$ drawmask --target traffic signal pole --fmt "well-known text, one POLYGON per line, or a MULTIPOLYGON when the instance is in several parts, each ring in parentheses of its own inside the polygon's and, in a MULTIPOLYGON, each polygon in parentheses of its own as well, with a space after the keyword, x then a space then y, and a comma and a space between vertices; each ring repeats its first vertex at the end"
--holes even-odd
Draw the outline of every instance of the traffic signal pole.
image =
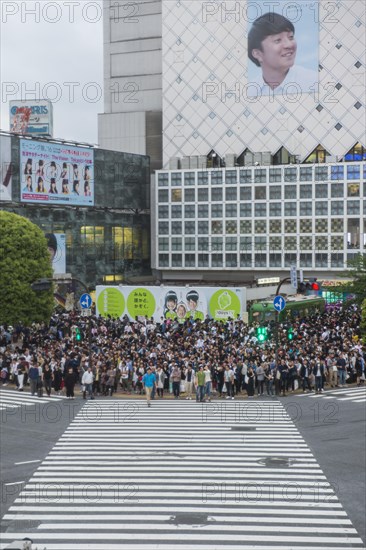
MULTIPOLYGON (((279 312, 276 308, 275 313, 275 348, 276 346, 275 355, 275 364, 276 368, 278 367, 278 363, 279 341, 279 312)), ((281 286, 286 282, 292 281, 290 277, 287 277, 280 281, 280 282, 277 287, 275 296, 278 296, 280 292, 281 286)))

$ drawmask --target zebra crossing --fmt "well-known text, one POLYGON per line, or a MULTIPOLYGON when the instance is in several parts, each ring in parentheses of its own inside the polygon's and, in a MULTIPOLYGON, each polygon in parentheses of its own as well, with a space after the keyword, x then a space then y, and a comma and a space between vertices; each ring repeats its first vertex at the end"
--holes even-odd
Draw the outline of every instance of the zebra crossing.
POLYGON ((364 385, 363 387, 329 390, 323 393, 319 394, 311 393, 313 394, 306 394, 306 397, 326 399, 336 399, 340 401, 350 402, 355 403, 366 403, 366 388, 364 385))
POLYGON ((112 400, 86 403, 44 460, 3 518, 0 549, 13 540, 29 537, 42 549, 56 550, 169 550, 176 548, 183 550, 311 550, 364 548, 364 543, 358 535, 326 477, 280 401, 214 403, 204 404, 187 401, 154 401, 150 409, 145 402, 112 400))
POLYGON ((14 408, 26 406, 34 406, 34 403, 47 403, 67 399, 63 396, 50 396, 44 395, 41 397, 33 396, 29 393, 25 392, 21 392, 14 390, 10 390, 0 389, 0 411, 6 411, 14 408))

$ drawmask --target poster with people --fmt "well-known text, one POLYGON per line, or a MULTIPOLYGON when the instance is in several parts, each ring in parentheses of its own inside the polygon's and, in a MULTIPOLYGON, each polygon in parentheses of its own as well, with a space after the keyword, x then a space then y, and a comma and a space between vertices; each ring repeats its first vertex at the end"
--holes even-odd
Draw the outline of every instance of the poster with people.
POLYGON ((246 289, 233 287, 226 288, 210 287, 178 287, 174 286, 168 287, 97 286, 96 291, 96 301, 97 313, 101 315, 122 318, 125 314, 132 320, 143 318, 152 318, 156 321, 168 321, 183 324, 188 321, 197 322, 203 322, 207 317, 224 321, 241 317, 246 308, 246 289))
POLYGON ((20 173, 21 177, 20 196, 21 202, 32 202, 48 204, 89 205, 94 205, 94 151, 90 148, 77 147, 66 144, 53 143, 22 139, 20 143, 20 173))
POLYGON ((0 138, 0 201, 12 201, 12 177, 13 169, 12 171, 11 152, 11 140, 10 136, 1 135, 0 138))
POLYGON ((59 233, 48 233, 45 235, 47 242, 48 248, 51 258, 52 266, 54 274, 66 274, 66 235, 59 233))

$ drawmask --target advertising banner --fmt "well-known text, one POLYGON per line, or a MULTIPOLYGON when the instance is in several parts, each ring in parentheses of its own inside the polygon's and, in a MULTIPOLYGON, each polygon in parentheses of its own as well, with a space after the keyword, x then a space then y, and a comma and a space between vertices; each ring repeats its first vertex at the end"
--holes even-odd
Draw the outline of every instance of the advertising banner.
POLYGON ((87 206, 94 205, 94 153, 93 149, 78 147, 70 145, 43 142, 32 140, 20 139, 20 172, 21 176, 20 197, 21 202, 30 202, 42 204, 52 204, 83 205, 87 206))
POLYGON ((210 287, 178 287, 174 286, 168 287, 159 287, 149 286, 145 287, 125 286, 96 286, 96 304, 97 314, 105 317, 110 316, 116 318, 121 318, 126 314, 131 320, 153 317, 156 322, 160 322, 164 319, 169 319, 184 323, 187 319, 199 320, 203 321, 208 316, 213 319, 224 321, 241 317, 246 307, 246 289, 231 287, 226 288, 210 287))
POLYGON ((5 201, 12 201, 12 174, 11 151, 11 140, 10 136, 1 135, 0 138, 0 200, 5 201))
POLYGON ((10 114, 9 118, 10 124, 10 131, 16 133, 24 135, 27 134, 37 136, 44 136, 53 137, 53 104, 48 100, 12 100, 10 103, 10 114))
POLYGON ((45 234, 47 241, 48 245, 48 249, 51 256, 52 266, 54 274, 66 274, 66 234, 51 233, 45 234))

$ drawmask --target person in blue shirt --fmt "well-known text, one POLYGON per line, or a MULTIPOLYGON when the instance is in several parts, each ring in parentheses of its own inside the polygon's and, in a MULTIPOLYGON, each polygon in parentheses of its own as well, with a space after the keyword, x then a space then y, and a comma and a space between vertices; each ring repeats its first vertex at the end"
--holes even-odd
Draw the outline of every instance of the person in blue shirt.
POLYGON ((149 408, 151 405, 151 394, 152 390, 156 387, 156 376, 154 372, 153 374, 150 367, 148 367, 147 370, 142 379, 143 388, 144 388, 146 394, 147 404, 149 408))

